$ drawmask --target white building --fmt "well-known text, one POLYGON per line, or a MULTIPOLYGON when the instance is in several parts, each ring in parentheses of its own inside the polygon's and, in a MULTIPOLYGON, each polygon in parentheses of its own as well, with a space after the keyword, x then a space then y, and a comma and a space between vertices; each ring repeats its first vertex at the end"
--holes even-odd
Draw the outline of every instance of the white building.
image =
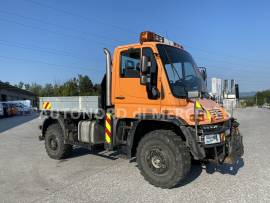
POLYGON ((221 101, 222 97, 222 79, 218 78, 212 78, 211 81, 211 92, 214 97, 219 101, 221 101))

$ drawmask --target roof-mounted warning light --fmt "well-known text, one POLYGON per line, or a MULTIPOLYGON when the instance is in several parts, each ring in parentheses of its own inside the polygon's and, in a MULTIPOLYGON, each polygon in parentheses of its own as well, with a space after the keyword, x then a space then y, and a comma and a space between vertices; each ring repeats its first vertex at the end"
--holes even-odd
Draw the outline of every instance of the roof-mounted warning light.
POLYGON ((184 49, 183 46, 172 41, 165 38, 164 37, 157 34, 149 31, 144 31, 146 32, 141 32, 140 37, 140 43, 142 44, 144 42, 159 42, 173 46, 183 49, 184 49))

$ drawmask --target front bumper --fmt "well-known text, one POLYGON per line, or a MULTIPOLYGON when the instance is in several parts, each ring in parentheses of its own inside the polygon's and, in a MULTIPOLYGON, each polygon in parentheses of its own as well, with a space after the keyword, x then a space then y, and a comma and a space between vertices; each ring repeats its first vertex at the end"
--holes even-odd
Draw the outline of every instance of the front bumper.
POLYGON ((205 147, 206 156, 205 159, 213 162, 219 164, 225 163, 228 164, 234 164, 238 158, 243 156, 244 153, 243 138, 240 134, 233 132, 231 135, 227 136, 227 140, 224 142, 218 144, 206 146, 205 147))
POLYGON ((233 119, 227 122, 222 124, 217 127, 209 126, 200 126, 200 130, 197 138, 193 128, 186 128, 183 132, 190 136, 186 136, 187 140, 186 141, 187 146, 189 147, 194 159, 199 160, 206 160, 211 161, 218 164, 226 163, 227 164, 234 164, 239 157, 243 156, 244 153, 243 138, 239 131, 239 124, 233 119), (215 144, 204 145, 204 136, 211 134, 222 134, 223 132, 226 138, 219 143, 215 144))
POLYGON ((244 153, 243 138, 239 130, 239 123, 234 119, 232 119, 231 122, 225 123, 223 126, 223 131, 217 133, 224 133, 225 135, 225 139, 223 142, 219 143, 215 146, 205 146, 206 154, 206 159, 212 160, 217 163, 219 163, 234 164, 239 157, 243 156, 244 153))

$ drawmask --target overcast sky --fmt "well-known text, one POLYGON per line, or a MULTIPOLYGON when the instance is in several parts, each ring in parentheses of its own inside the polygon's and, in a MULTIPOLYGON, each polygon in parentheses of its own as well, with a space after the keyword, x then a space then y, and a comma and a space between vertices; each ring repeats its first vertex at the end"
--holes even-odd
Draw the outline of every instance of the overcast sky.
POLYGON ((13 84, 22 81, 26 83, 36 82, 40 84, 62 82, 79 74, 86 74, 95 82, 99 82, 103 76, 105 68, 104 57, 102 47, 108 47, 112 52, 115 46, 137 42, 141 31, 150 30, 161 34, 183 45, 193 56, 198 65, 208 67, 208 77, 217 77, 230 79, 234 78, 239 85, 242 92, 266 89, 270 89, 270 20, 270 1, 220 1, 144 1, 135 1, 119 0, 115 1, 61 0, 12 0, 8 1, 0 0, 1 4, 0 11, 0 80, 8 81, 13 84))

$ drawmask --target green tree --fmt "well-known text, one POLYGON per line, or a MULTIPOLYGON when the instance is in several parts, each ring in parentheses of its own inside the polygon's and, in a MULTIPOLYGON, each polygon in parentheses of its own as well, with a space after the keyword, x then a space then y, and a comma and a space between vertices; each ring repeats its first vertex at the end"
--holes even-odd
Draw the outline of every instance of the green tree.
POLYGON ((64 83, 60 88, 61 96, 78 96, 79 94, 78 82, 77 78, 74 78, 64 83))
POLYGON ((42 89, 42 93, 41 91, 42 96, 56 96, 54 88, 52 84, 45 84, 45 85, 42 89))
POLYGON ((249 97, 251 98, 248 98, 245 100, 246 106, 254 106, 255 105, 255 101, 254 97, 249 97))
POLYGON ((94 87, 95 95, 100 95, 101 91, 101 85, 99 84, 95 84, 94 87))
POLYGON ((266 103, 270 103, 270 90, 264 90, 266 91, 257 92, 255 98, 256 96, 257 102, 257 103, 260 107, 261 106, 266 103))
POLYGON ((78 77, 75 77, 63 83, 64 84, 58 83, 53 84, 49 83, 43 86, 36 83, 29 84, 25 84, 21 82, 15 85, 16 87, 23 88, 23 87, 27 90, 32 92, 38 96, 49 96, 47 97, 54 96, 84 96, 97 95, 100 93, 101 89, 100 84, 93 84, 90 78, 86 75, 78 75, 78 77))
POLYGON ((40 96, 42 92, 42 86, 36 83, 32 83, 30 86, 29 91, 30 91, 36 95, 40 96))
POLYGON ((18 88, 23 89, 24 85, 24 83, 23 82, 19 82, 18 87, 18 88))
POLYGON ((28 84, 24 84, 25 90, 29 90, 28 91, 30 90, 30 85, 28 84))
POLYGON ((93 95, 94 91, 94 87, 92 82, 88 76, 87 75, 83 76, 82 75, 78 75, 78 80, 79 92, 80 96, 82 96, 93 95))

